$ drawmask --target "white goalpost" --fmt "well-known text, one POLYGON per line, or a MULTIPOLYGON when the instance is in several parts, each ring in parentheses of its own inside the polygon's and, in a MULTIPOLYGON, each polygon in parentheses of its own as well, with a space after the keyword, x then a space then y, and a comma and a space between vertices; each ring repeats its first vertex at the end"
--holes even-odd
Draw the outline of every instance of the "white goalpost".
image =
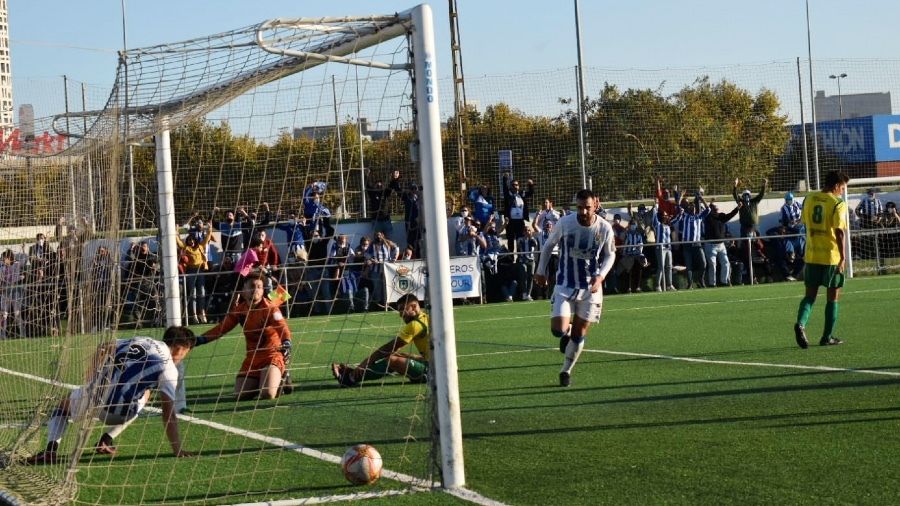
MULTIPOLYGON (((0 394, 0 487, 29 503, 151 503, 284 501, 288 504, 315 500, 316 490, 342 489, 320 466, 334 466, 344 446, 373 443, 384 457, 385 478, 397 483, 348 497, 357 498, 427 490, 436 482, 447 490, 462 490, 465 480, 448 239, 444 232, 446 207, 433 22, 430 6, 420 5, 405 12, 384 16, 278 19, 200 39, 130 50, 121 57, 116 84, 103 110, 63 113, 36 120, 36 125, 73 141, 63 153, 0 160, 0 169, 27 164, 32 176, 17 181, 19 191, 53 192, 41 208, 12 228, 7 241, 21 262, 25 325, 19 339, 0 341, 0 373, 16 384, 0 394), (243 274, 237 267, 260 244, 254 268, 266 275, 266 291, 288 319, 295 357, 284 366, 294 382, 294 393, 273 399, 234 399, 235 372, 253 354, 238 325, 221 339, 193 350, 180 369, 178 403, 184 446, 201 457, 177 460, 169 454, 152 399, 150 409, 115 439, 119 452, 113 460, 91 452, 103 426, 91 417, 77 418, 60 444, 60 462, 41 468, 26 465, 26 457, 42 449, 59 400, 82 381, 88 355, 102 343, 141 335, 160 340, 165 327, 187 325, 199 335, 222 322, 235 303, 243 274), (418 385, 389 368, 355 388, 342 388, 331 376, 331 363, 357 363, 396 335, 402 323, 386 298, 379 263, 394 261, 360 245, 367 239, 378 242, 384 226, 387 246, 408 240, 427 265, 427 307, 432 352, 427 383, 418 385), (402 223, 388 223, 411 199, 421 212, 422 242, 410 240, 402 223), (52 278, 37 278, 43 260, 35 254, 34 234, 48 235, 46 265, 55 265, 52 278), (184 245, 195 238, 204 245, 203 266, 193 265, 184 245), (344 165, 365 171, 359 182, 348 176, 344 165), (331 213, 339 199, 330 184, 340 182, 340 213, 331 213), (178 491, 162 485, 176 479, 178 491)), ((36 203, 9 199, 0 208, 21 213, 36 203)))

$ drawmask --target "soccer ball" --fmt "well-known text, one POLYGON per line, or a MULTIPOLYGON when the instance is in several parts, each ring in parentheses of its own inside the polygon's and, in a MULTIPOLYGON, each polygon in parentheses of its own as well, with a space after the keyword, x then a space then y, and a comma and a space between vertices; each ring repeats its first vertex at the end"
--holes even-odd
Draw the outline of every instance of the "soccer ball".
POLYGON ((359 444, 348 449, 343 456, 341 460, 341 467, 344 475, 347 480, 356 485, 373 484, 380 478, 382 470, 382 459, 378 451, 372 446, 365 444, 359 444))

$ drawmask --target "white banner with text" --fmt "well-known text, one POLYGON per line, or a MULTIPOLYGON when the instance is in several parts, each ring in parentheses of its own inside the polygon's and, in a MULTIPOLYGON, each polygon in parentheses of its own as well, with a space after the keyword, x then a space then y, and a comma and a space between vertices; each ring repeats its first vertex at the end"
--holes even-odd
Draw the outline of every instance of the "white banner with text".
MULTIPOLYGON (((385 263, 383 272, 386 289, 386 296, 387 302, 395 302, 402 296, 409 293, 413 293, 421 300, 425 300, 426 292, 427 268, 424 260, 407 260, 394 263, 385 263)), ((450 277, 452 296, 456 298, 481 297, 481 265, 478 257, 474 256, 450 258, 450 277)))

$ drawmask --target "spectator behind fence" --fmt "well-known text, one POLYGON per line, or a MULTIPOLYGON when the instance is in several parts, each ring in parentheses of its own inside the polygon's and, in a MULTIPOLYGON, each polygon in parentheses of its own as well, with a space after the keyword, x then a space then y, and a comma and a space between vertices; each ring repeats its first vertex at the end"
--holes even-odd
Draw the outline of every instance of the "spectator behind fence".
POLYGON ((855 210, 855 214, 859 219, 860 228, 866 229, 875 228, 880 225, 880 219, 883 213, 884 209, 881 201, 878 197, 875 188, 869 188, 866 193, 857 206, 855 210))
POLYGON ((504 214, 508 221, 506 228, 507 248, 510 252, 514 252, 519 238, 524 236, 527 221, 530 217, 530 202, 534 192, 534 182, 529 178, 526 183, 527 188, 521 190, 519 180, 512 179, 511 172, 504 172, 501 179, 502 188, 504 199, 504 214))
POLYGON ((768 187, 768 179, 764 178, 762 187, 759 194, 755 197, 751 197, 751 193, 749 189, 745 189, 739 197, 738 194, 738 187, 741 182, 739 178, 736 178, 733 186, 732 195, 736 203, 743 203, 739 212, 740 236, 743 237, 755 236, 759 234, 758 230, 759 220, 758 206, 760 202, 764 197, 768 187))
POLYGON ((393 191, 400 195, 401 190, 400 183, 400 170, 394 170, 391 174, 391 179, 386 186, 382 180, 375 180, 372 176, 371 170, 368 172, 366 194, 369 200, 368 212, 373 219, 373 233, 380 232, 384 233, 385 237, 389 237, 393 231, 391 222, 390 201, 390 196, 393 191))
POLYGON ((214 267, 209 271, 213 274, 209 277, 206 288, 209 295, 207 309, 208 315, 213 316, 214 321, 220 321, 222 317, 228 310, 231 304, 231 297, 237 288, 239 281, 239 275, 234 270, 234 261, 231 256, 223 256, 220 264, 214 267))
POLYGON ((306 221, 305 238, 308 240, 312 235, 312 231, 317 231, 321 237, 331 237, 333 234, 333 227, 331 223, 331 219, 332 213, 322 200, 326 187, 325 182, 312 182, 304 191, 303 200, 303 217, 306 221))
POLYGON ((288 238, 288 254, 286 263, 305 263, 308 259, 308 252, 306 251, 304 233, 305 235, 306 220, 302 216, 298 219, 296 213, 290 213, 286 222, 277 221, 275 228, 286 233, 288 238))
POLYGON ((720 213, 714 202, 709 205, 709 212, 704 223, 704 238, 708 241, 703 244, 706 258, 707 270, 707 286, 712 287, 716 286, 716 276, 718 267, 718 286, 728 286, 730 282, 730 262, 725 240, 728 234, 726 223, 736 215, 743 203, 739 202, 735 208, 728 213, 720 213))
POLYGON ((93 320, 91 328, 94 332, 104 329, 109 329, 112 323, 112 281, 114 263, 108 248, 104 246, 99 246, 91 264, 90 281, 94 294, 93 299, 89 301, 93 308, 93 320))
MULTIPOLYGON (((559 248, 557 243, 550 251, 549 258, 547 261, 547 271, 546 276, 548 280, 555 280, 559 261, 559 248)), ((542 230, 537 236, 539 250, 543 252, 543 246, 549 239, 553 229, 557 223, 545 219, 542 224, 542 230)), ((555 284, 551 283, 542 286, 538 286, 538 292, 541 298, 550 299, 555 284)), ((541 261, 539 257, 537 261, 541 261)))
POLYGON ((792 192, 787 192, 784 197, 784 203, 781 208, 780 213, 781 217, 779 222, 787 227, 790 233, 798 233, 802 226, 801 216, 802 210, 802 205, 794 199, 794 196, 792 192))
POLYGON ((450 256, 458 256, 457 247, 459 235, 464 226, 468 226, 465 219, 471 216, 468 207, 463 206, 458 213, 454 213, 448 220, 447 230, 449 242, 450 256))
POLYGON ((365 253, 366 263, 365 277, 370 281, 373 288, 371 299, 372 302, 383 307, 385 306, 385 294, 384 263, 393 263, 399 258, 400 252, 396 244, 389 240, 382 231, 375 232, 375 238, 369 246, 365 253))
POLYGON ((464 225, 458 232, 456 238, 456 256, 478 256, 487 246, 486 242, 479 229, 479 224, 471 216, 467 216, 464 221, 464 225))
POLYGON ((473 219, 483 225, 486 225, 494 220, 494 202, 490 189, 486 184, 472 189, 469 193, 468 197, 472 204, 472 213, 473 219))
POLYGON ((657 185, 655 195, 656 203, 656 207, 669 217, 675 216, 680 200, 680 195, 677 188, 677 184, 674 188, 674 201, 670 199, 670 194, 669 190, 663 188, 661 178, 657 178, 657 185))
POLYGON ((766 250, 771 261, 778 270, 782 277, 787 281, 796 281, 803 268, 803 259, 802 255, 798 255, 794 248, 794 243, 789 231, 788 227, 783 224, 771 228, 766 231, 766 236, 768 237, 766 250))
POLYGON ((404 218, 406 234, 407 248, 411 248, 414 257, 420 256, 421 246, 420 248, 421 231, 422 227, 420 221, 422 200, 421 199, 420 189, 417 183, 411 182, 408 189, 404 191, 400 194, 402 202, 404 206, 404 218))
POLYGON ((543 208, 538 212, 532 225, 536 234, 539 234, 543 229, 543 223, 546 221, 550 221, 555 225, 561 217, 560 212, 554 209, 554 201, 549 197, 545 197, 543 204, 543 208))
POLYGON ((885 204, 883 213, 881 223, 884 228, 900 228, 900 214, 898 214, 896 203, 890 201, 885 204))
MULTIPOLYGON (((671 217, 664 211, 657 206, 654 206, 653 225, 656 238, 657 280, 656 291, 676 291, 672 278, 673 265, 671 217)), ((682 212, 680 206, 674 206, 677 213, 682 212)))
POLYGON ((486 293, 493 289, 497 289, 502 300, 512 302, 520 279, 515 268, 511 253, 502 243, 495 223, 489 223, 482 234, 485 246, 480 255, 486 284, 488 285, 486 293))
POLYGON ((11 315, 16 324, 18 337, 26 337, 26 330, 24 320, 22 316, 22 301, 24 297, 24 270, 21 263, 12 250, 8 249, 2 253, 2 265, 0 265, 0 339, 7 339, 7 321, 11 315))
POLYGON ((527 226, 524 236, 518 239, 517 250, 518 252, 516 260, 524 269, 522 291, 522 300, 527 301, 532 301, 533 279, 535 268, 536 253, 540 250, 540 246, 534 232, 533 228, 527 226))
POLYGON ((641 283, 643 276, 643 269, 649 264, 643 252, 643 247, 645 240, 643 230, 639 226, 637 220, 633 219, 629 223, 623 240, 621 249, 618 250, 617 259, 617 267, 620 275, 624 273, 627 274, 625 293, 637 293, 642 291, 641 287, 641 283))
POLYGON ((230 211, 226 211, 223 221, 218 221, 216 217, 220 209, 216 206, 213 210, 212 225, 219 231, 222 242, 223 253, 236 258, 243 253, 244 247, 244 239, 241 220, 248 217, 245 211, 242 207, 237 209, 237 213, 230 211))
MULTIPOLYGON (((617 254, 615 262, 608 275, 604 280, 603 292, 612 294, 619 293, 619 286, 620 282, 619 277, 620 271, 618 267, 622 259, 622 254, 617 254)), ((627 229, 622 222, 622 216, 617 212, 613 217, 612 227, 614 244, 618 253, 622 245, 624 244, 627 233, 627 229)))
POLYGON ((633 210, 633 204, 629 202, 627 210, 629 217, 630 215, 629 221, 636 221, 638 227, 644 235, 644 239, 645 243, 650 243, 655 242, 655 233, 653 229, 652 222, 653 214, 652 209, 648 210, 645 204, 639 204, 636 213, 633 210))
POLYGON ((359 310, 366 311, 369 305, 370 295, 374 290, 374 286, 371 281, 363 277, 363 273, 366 267, 366 254, 371 242, 368 237, 364 236, 360 238, 357 248, 353 252, 352 261, 348 269, 345 270, 345 274, 341 281, 341 288, 342 292, 350 296, 351 304, 351 311, 359 310))
POLYGON ((206 253, 208 245, 212 238, 211 228, 206 231, 203 242, 198 242, 196 236, 190 233, 183 242, 179 235, 175 235, 176 242, 186 260, 184 264, 184 280, 185 294, 188 300, 187 309, 189 321, 194 324, 201 323, 207 323, 206 306, 205 273, 208 269, 208 258, 206 253))
POLYGON ((148 311, 157 309, 154 301, 157 290, 157 276, 158 264, 157 257, 151 252, 148 241, 143 241, 132 246, 129 253, 126 273, 124 277, 127 281, 126 299, 130 305, 129 315, 135 323, 143 321, 148 311))
POLYGON ((28 255, 28 262, 32 269, 49 269, 52 259, 53 252, 51 247, 47 244, 45 234, 39 232, 36 236, 36 241, 34 245, 29 246, 28 255))
POLYGON ((703 222, 710 213, 699 190, 695 195, 694 203, 686 203, 682 207, 682 211, 676 220, 680 231, 682 242, 682 252, 686 269, 687 283, 687 288, 692 290, 694 282, 694 270, 700 270, 700 287, 706 286, 703 276, 707 268, 707 262, 700 242, 703 222))

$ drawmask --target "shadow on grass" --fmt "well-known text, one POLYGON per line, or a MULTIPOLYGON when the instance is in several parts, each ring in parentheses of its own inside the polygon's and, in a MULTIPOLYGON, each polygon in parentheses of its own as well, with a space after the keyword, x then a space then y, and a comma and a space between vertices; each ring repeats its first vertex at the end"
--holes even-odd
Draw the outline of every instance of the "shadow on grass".
MULTIPOLYGON (((900 382, 896 379, 885 379, 883 380, 873 380, 849 382, 842 382, 814 385, 783 385, 766 387, 731 389, 700 392, 676 393, 664 395, 607 399, 579 402, 578 407, 594 405, 605 405, 650 402, 707 399, 722 397, 736 399, 740 396, 778 393, 801 392, 884 386, 899 386, 900 382)), ((490 412, 539 409, 544 408, 554 409, 571 408, 571 404, 567 402, 539 405, 533 404, 511 407, 499 407, 476 409, 463 409, 463 414, 468 414, 480 412, 490 412)), ((606 387, 571 387, 563 390, 556 388, 560 393, 568 394, 564 401, 571 401, 571 394, 607 391, 606 387)), ((704 379, 700 384, 707 383, 704 379)))
MULTIPOLYGON (((788 423, 776 425, 762 426, 757 428, 792 428, 808 424, 795 423, 791 420, 814 417, 818 418, 830 416, 848 416, 874 413, 895 412, 900 411, 900 407, 880 408, 822 411, 781 414, 724 417, 702 418, 662 422, 643 422, 608 424, 601 424, 572 427, 557 427, 516 431, 490 432, 468 432, 464 433, 464 439, 490 438, 494 437, 515 436, 553 435, 572 433, 617 430, 634 430, 737 423, 784 420, 788 423)), ((886 421, 900 419, 900 416, 861 420, 837 420, 826 422, 812 422, 807 425, 830 425, 857 422, 886 421)))
MULTIPOLYGON (((834 374, 834 371, 808 371, 804 372, 750 376, 733 377, 714 379, 706 379, 641 383, 606 386, 600 388, 607 391, 637 388, 647 388, 702 384, 726 383, 733 382, 762 380, 786 378, 798 378, 834 374)), ((555 391, 560 389, 554 385, 538 385, 523 387, 514 387, 478 390, 479 393, 466 392, 465 399, 481 398, 514 397, 524 390, 536 390, 555 391), (496 393, 498 392, 509 392, 507 393, 496 393)))

